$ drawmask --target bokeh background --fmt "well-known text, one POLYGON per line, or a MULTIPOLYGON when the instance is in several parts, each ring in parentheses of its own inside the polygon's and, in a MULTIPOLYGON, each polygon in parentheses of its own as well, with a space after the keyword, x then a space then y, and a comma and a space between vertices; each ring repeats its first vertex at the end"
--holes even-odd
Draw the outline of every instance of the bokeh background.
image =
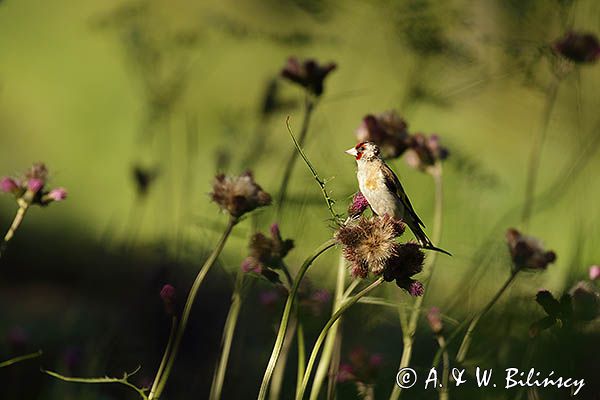
MULTIPOLYGON (((0 370, 3 399, 127 399, 136 396, 125 388, 67 384, 39 373, 40 366, 79 376, 116 376, 142 365, 134 380, 141 384, 151 381, 170 328, 158 294, 163 283, 172 283, 183 300, 194 276, 227 221, 208 197, 216 172, 237 174, 250 167, 265 190, 276 194, 284 165, 293 147, 284 123, 288 114, 295 132, 301 127, 303 96, 301 89, 277 77, 289 55, 337 63, 315 112, 305 148, 342 212, 357 189, 354 161, 342 152, 355 144, 355 132, 364 115, 396 108, 414 132, 437 133, 451 152, 444 164, 444 214, 441 246, 453 252, 453 257, 439 257, 426 303, 459 322, 481 308, 509 274, 510 262, 504 238, 505 229, 519 224, 530 152, 534 136, 548 124, 530 230, 558 255, 557 262, 542 274, 524 274, 478 327, 469 362, 490 368, 533 367, 589 379, 581 398, 598 398, 598 323, 566 336, 550 332, 531 340, 528 325, 545 314, 533 300, 539 287, 560 294, 585 277, 589 266, 600 261, 599 107, 600 65, 577 66, 561 81, 548 118, 545 113, 557 61, 548 46, 570 29, 600 33, 600 3, 593 1, 355 1, 315 0, 183 1, 55 1, 0 1, 0 173, 17 175, 35 161, 45 161, 51 172, 51 183, 69 188, 68 201, 30 211, 0 264, 0 360, 42 348, 43 357, 0 370), (137 193, 133 172, 136 165, 157 173, 147 195, 137 193), (264 97, 273 84, 281 107, 265 114, 264 97)), ((265 209, 238 227, 201 291, 165 399, 203 398, 207 396, 234 281, 253 229, 266 230, 276 217, 274 209, 265 209)), ((254 277, 248 280, 226 380, 224 398, 254 398, 274 340, 283 301, 265 307, 262 295, 272 286, 254 277)), ((375 391, 377 398, 388 398, 403 345, 396 309, 358 304, 343 322, 343 359, 356 346, 384 356, 375 391)), ((310 251, 332 235, 328 211, 306 166, 299 162, 294 170, 288 203, 279 221, 284 236, 296 240, 287 262, 294 271, 310 251)), ((434 193, 432 179, 397 160, 391 162, 426 225, 431 225, 434 193)), ((334 251, 319 259, 308 275, 315 287, 333 290, 338 253, 334 251)), ((426 370, 437 348, 426 322, 421 321, 415 346, 414 367, 426 370)), ((477 390, 472 387, 455 390, 455 398, 527 398, 527 391, 477 390)), ((330 312, 326 304, 320 312, 307 312, 306 342, 311 345, 330 312)), ((8 229, 17 205, 9 195, 0 197, 0 225, 8 229)), ((396 302, 409 300, 407 295, 391 284, 377 294, 396 302)), ((284 399, 294 396, 294 353, 284 383, 284 399)), ((403 392, 403 398, 437 398, 437 392, 416 390, 403 392)), ((354 386, 341 384, 338 398, 355 398, 354 386)), ((547 390, 542 398, 565 398, 568 392, 547 390)))

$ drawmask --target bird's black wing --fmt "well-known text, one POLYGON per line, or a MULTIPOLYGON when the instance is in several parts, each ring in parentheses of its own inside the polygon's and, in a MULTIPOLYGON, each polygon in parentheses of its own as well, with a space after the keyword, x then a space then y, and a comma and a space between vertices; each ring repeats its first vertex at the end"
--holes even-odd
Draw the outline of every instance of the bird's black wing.
POLYGON ((410 201, 399 180, 395 174, 387 164, 382 163, 382 170, 385 184, 390 191, 394 193, 405 208, 411 215, 418 224, 425 227, 424 223, 421 220, 416 213, 410 201))

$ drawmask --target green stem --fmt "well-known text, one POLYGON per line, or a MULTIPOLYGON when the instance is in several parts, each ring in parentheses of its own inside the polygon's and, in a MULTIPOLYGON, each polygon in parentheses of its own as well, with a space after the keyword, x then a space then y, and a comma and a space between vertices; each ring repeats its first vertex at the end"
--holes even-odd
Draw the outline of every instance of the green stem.
POLYGON ((351 298, 344 302, 328 321, 322 330, 316 341, 310 356, 303 379, 301 388, 299 392, 296 396, 296 400, 301 400, 303 397, 309 382, 313 367, 319 352, 320 348, 324 341, 327 335, 329 330, 343 313, 353 305, 358 302, 359 299, 365 296, 384 282, 383 276, 375 281, 351 298))
MULTIPOLYGON (((401 323, 403 326, 403 349, 399 367, 399 371, 409 366, 412 355, 414 337, 417 327, 422 305, 427 291, 423 295, 416 298, 414 306, 408 319, 406 317, 406 312, 403 304, 400 307, 399 312, 401 323)), ((441 238, 443 214, 443 190, 442 165, 438 162, 434 166, 430 172, 434 180, 435 192, 434 214, 432 240, 435 245, 439 247, 439 242, 441 238)), ((432 252, 428 258, 422 274, 422 279, 426 289, 433 273, 438 252, 432 252)), ((401 392, 400 386, 394 385, 390 396, 390 400, 395 400, 399 399, 401 392)))
POLYGON ((22 222, 29 207, 30 203, 22 199, 19 199, 18 202, 19 207, 11 225, 4 237, 3 241, 0 245, 0 258, 1 258, 9 242, 13 237, 22 222))
POLYGON ((306 353, 304 335, 303 326, 299 321, 298 326, 297 338, 298 350, 298 361, 297 376, 297 380, 296 395, 299 391, 302 380, 303 375, 304 377, 306 358, 306 353))
POLYGON ((237 218, 231 217, 225 230, 221 238, 207 260, 201 268, 190 290, 184 307, 180 323, 176 332, 173 346, 163 373, 160 377, 156 377, 159 380, 154 395, 148 400, 159 399, 168 380, 170 374, 179 349, 180 344, 188 322, 193 304, 201 285, 208 272, 213 265, 220 254, 227 240, 238 220, 237 218))
POLYGON ((269 390, 269 396, 270 400, 277 400, 281 398, 281 393, 287 362, 298 328, 300 322, 299 321, 297 306, 295 306, 290 319, 281 352, 274 371, 269 390))
MULTIPOLYGON (((295 149, 294 149, 290 155, 285 167, 283 176, 278 193, 277 206, 277 215, 281 215, 281 211, 286 198, 287 189, 289 185, 289 183, 298 154, 295 149)), ((305 100, 304 115, 302 125, 298 142, 300 146, 303 146, 307 135, 311 117, 316 104, 312 97, 307 94, 305 100)))
MULTIPOLYGON (((447 350, 443 350, 443 363, 442 382, 442 386, 439 391, 439 400, 449 400, 449 356, 447 350)), ((437 334, 437 340, 440 347, 446 349, 445 339, 441 334, 437 334)))
POLYGON ((177 317, 173 316, 172 321, 171 328, 167 344, 157 372, 152 386, 149 395, 151 397, 153 397, 156 391, 157 386, 159 382, 159 379, 163 372, 167 362, 170 353, 172 348, 173 342, 177 328, 177 317))
POLYGON ((477 315, 473 317, 469 325, 466 333, 460 346, 458 351, 456 360, 458 363, 462 363, 466 357, 469 348, 472 340, 472 336, 473 332, 477 325, 479 321, 494 305, 511 284, 513 282, 519 271, 518 269, 514 269, 509 277, 500 289, 490 301, 477 315))
MULTIPOLYGON (((332 327, 328 334, 323 350, 315 375, 310 395, 310 399, 313 400, 317 399, 323 382, 330 369, 333 352, 336 343, 336 339, 341 321, 337 321, 332 327)), ((340 304, 345 297, 344 294, 344 284, 347 271, 344 257, 340 252, 338 263, 337 278, 336 282, 335 297, 333 305, 332 314, 334 314, 338 309, 340 304)), ((335 377, 330 376, 330 380, 335 377)), ((336 375, 336 371, 332 371, 336 375)))
POLYGON ((232 295, 230 307, 225 324, 221 344, 221 351, 218 364, 213 377, 209 399, 213 400, 217 400, 221 398, 222 390, 228 362, 232 343, 241 307, 241 293, 244 277, 244 273, 240 270, 237 274, 234 290, 232 295))
POLYGON ((42 351, 38 350, 37 352, 32 353, 12 358, 11 359, 0 362, 0 368, 8 367, 9 366, 23 361, 40 357, 42 355, 42 351))
POLYGON ((540 129, 535 137, 531 147, 525 194, 525 198, 521 218, 523 228, 527 230, 534 205, 534 199, 541 156, 546 138, 551 115, 557 96, 560 80, 558 76, 549 86, 542 115, 542 123, 540 129))
POLYGON ((294 302, 300 283, 308 269, 316 258, 336 244, 335 240, 331 239, 324 243, 309 256, 304 262, 300 268, 286 302, 284 309, 275 343, 261 383, 258 400, 262 400, 266 399, 267 394, 273 372, 280 354, 291 313, 294 302))

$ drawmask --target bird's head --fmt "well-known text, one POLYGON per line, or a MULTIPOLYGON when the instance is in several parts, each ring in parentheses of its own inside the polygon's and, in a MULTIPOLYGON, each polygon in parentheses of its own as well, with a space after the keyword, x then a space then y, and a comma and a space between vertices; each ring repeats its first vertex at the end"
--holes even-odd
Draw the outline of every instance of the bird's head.
POLYGON ((353 148, 346 150, 347 154, 354 156, 357 161, 370 161, 376 159, 380 157, 380 150, 378 146, 372 142, 360 142, 353 148))

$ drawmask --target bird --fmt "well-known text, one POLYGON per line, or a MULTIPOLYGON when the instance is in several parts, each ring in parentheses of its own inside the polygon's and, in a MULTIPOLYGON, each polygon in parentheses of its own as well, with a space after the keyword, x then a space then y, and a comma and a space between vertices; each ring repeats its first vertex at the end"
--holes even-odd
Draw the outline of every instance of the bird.
POLYGON ((435 246, 424 232, 425 225, 416 213, 410 201, 397 176, 382 158, 379 147, 374 142, 362 142, 347 150, 346 153, 355 157, 357 165, 357 178, 360 190, 373 212, 379 216, 387 214, 392 217, 403 220, 411 230, 422 247, 428 249, 438 251, 451 256, 450 253, 435 246))

